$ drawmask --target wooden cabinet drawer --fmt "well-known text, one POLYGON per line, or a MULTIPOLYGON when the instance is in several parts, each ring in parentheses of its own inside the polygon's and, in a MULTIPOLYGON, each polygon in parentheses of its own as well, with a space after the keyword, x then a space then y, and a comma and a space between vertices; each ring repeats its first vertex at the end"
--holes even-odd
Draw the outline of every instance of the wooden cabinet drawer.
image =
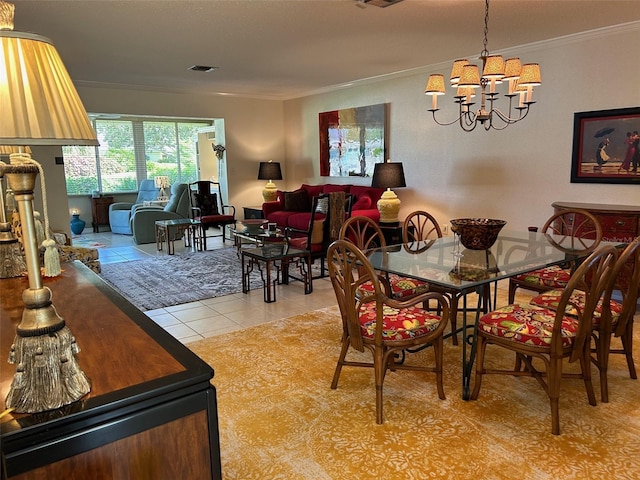
POLYGON ((600 215, 596 215, 601 224, 603 233, 603 239, 609 241, 615 240, 629 242, 638 235, 638 218, 632 216, 610 215, 600 215))

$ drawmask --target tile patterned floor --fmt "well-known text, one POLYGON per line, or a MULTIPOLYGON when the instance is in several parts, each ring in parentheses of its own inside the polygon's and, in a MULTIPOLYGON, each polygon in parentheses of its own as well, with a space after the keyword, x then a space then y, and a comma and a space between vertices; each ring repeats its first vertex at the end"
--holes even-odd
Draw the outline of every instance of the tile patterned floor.
MULTIPOLYGON (((180 341, 186 344, 193 341, 294 315, 308 311, 335 305, 335 297, 330 281, 326 279, 314 280, 312 294, 304 295, 302 284, 297 282, 277 287, 277 301, 270 304, 264 303, 262 289, 253 290, 246 294, 240 293, 144 312, 152 319, 180 341)), ((155 244, 135 245, 131 236, 113 234, 109 232, 93 233, 85 231, 82 235, 72 235, 72 245, 94 247, 99 249, 100 260, 103 264, 129 261, 167 255, 166 250, 158 252, 155 244)), ((221 237, 213 237, 207 240, 207 249, 211 250, 224 247, 221 237)), ((175 246, 177 255, 187 250, 181 242, 176 242, 175 246)))

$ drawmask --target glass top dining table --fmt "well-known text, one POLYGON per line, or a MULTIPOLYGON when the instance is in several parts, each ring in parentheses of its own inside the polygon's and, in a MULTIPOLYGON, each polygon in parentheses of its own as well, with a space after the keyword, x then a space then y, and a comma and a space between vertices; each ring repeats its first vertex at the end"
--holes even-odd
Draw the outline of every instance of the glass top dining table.
POLYGON ((480 313, 488 311, 491 304, 491 285, 500 280, 540 268, 561 264, 580 257, 575 252, 584 249, 584 245, 572 244, 570 237, 525 231, 501 231, 492 247, 487 250, 470 250, 460 244, 458 236, 444 237, 429 241, 424 241, 372 249, 366 252, 373 267, 380 271, 422 280, 446 290, 457 299, 471 292, 478 292, 478 303, 474 322, 468 322, 466 304, 462 311, 463 323, 459 331, 463 332, 462 351, 462 399, 469 399, 471 372, 475 357, 475 348, 477 332, 477 321, 480 317, 480 313), (473 328, 472 332, 467 334, 467 330, 473 328), (469 355, 466 347, 470 346, 469 355))

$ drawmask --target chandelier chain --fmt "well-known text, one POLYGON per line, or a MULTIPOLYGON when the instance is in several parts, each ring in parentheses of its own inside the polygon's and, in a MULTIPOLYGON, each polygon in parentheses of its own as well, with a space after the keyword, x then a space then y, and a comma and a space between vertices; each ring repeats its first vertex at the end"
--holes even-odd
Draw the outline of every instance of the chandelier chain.
POLYGON ((484 32, 483 49, 481 53, 481 57, 488 57, 489 53, 487 48, 488 40, 488 31, 489 9, 489 0, 485 0, 485 7, 484 28, 484 32))

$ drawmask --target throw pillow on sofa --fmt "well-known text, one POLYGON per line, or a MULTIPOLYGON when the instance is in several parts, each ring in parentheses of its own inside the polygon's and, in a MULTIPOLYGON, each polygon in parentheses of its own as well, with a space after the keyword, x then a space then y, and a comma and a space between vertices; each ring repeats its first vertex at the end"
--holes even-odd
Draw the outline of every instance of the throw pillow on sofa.
POLYGON ((373 203, 371 199, 368 195, 364 195, 357 199, 357 201, 352 205, 352 210, 365 210, 371 208, 373 203))
POLYGON ((289 211, 308 212, 310 209, 310 199, 308 194, 306 190, 301 189, 291 192, 284 192, 284 207, 285 211, 289 211))

